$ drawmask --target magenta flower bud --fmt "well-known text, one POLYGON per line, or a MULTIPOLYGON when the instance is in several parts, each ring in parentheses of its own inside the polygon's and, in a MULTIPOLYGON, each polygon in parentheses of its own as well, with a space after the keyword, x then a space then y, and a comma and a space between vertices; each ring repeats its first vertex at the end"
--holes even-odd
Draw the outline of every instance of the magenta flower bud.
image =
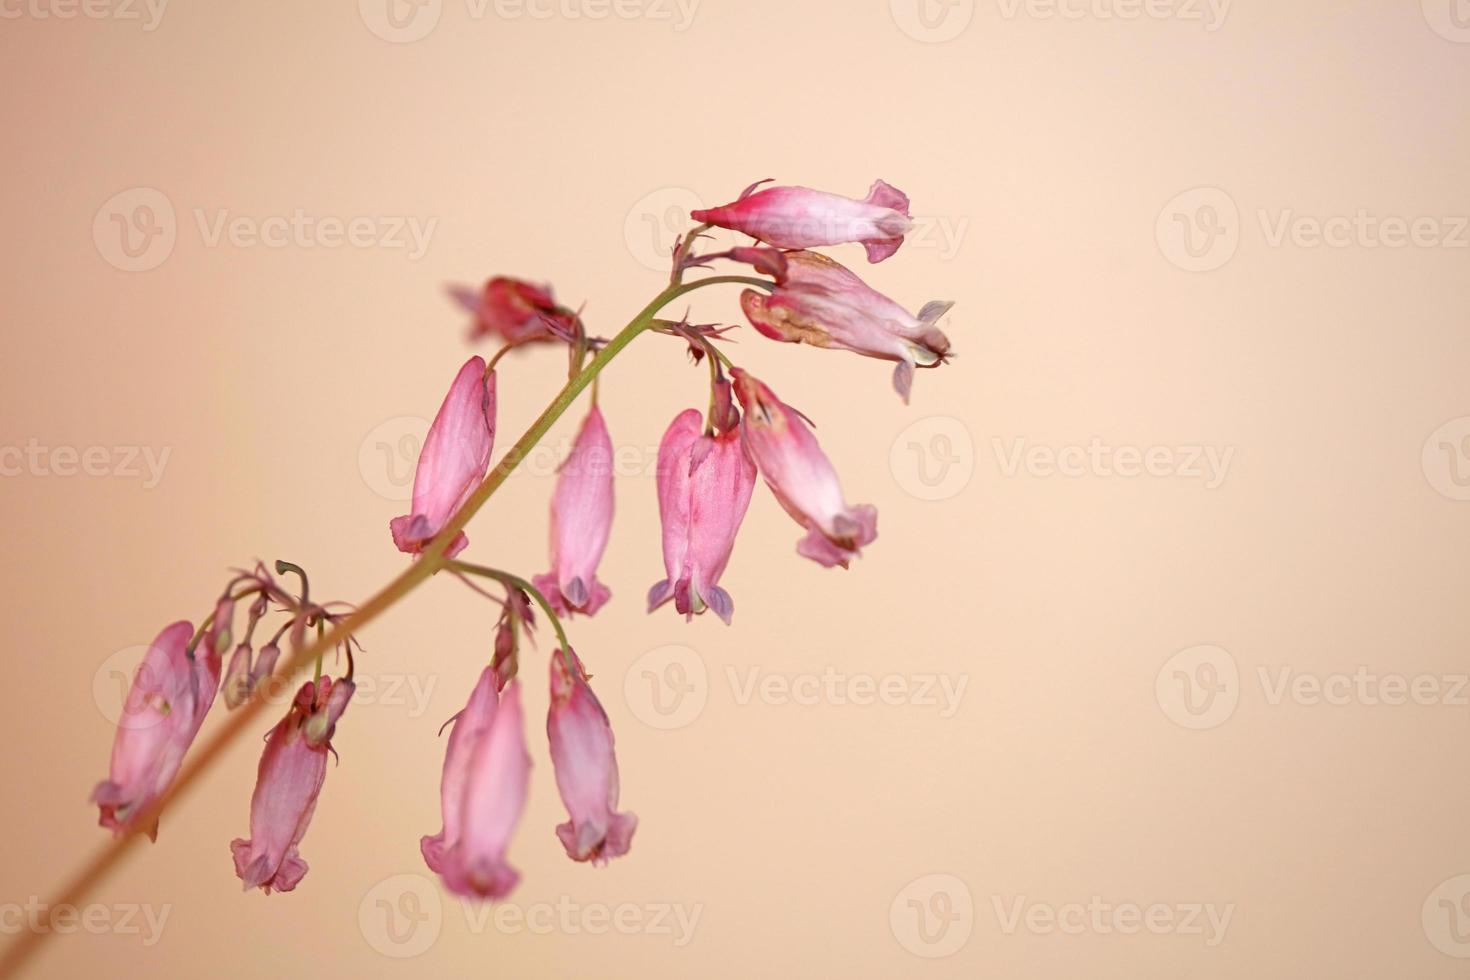
POLYGON ((235 602, 228 594, 219 599, 208 631, 208 644, 214 653, 221 656, 230 647, 232 640, 232 630, 235 602))
POLYGON ((260 650, 253 667, 250 672, 252 692, 263 681, 269 678, 272 674, 281 652, 278 646, 273 643, 269 643, 260 650))
POLYGON ((757 468, 741 449, 741 434, 737 428, 713 437, 703 433, 700 412, 690 408, 676 417, 661 440, 658 459, 657 483, 666 579, 652 586, 647 597, 650 612, 672 598, 678 611, 690 618, 710 607, 728 625, 733 615, 733 599, 718 584, 731 556, 737 534, 753 492, 757 468))
MULTIPOLYGON (((133 677, 114 740, 108 778, 97 785, 91 798, 100 809, 99 824, 119 834, 129 829, 139 812, 154 802, 172 782, 214 696, 218 680, 218 656, 213 681, 186 650, 194 632, 191 624, 182 620, 165 628, 155 639, 133 677)), ((157 828, 155 824, 146 830, 154 838, 157 828)))
POLYGON ((245 888, 260 887, 264 892, 294 890, 309 868, 297 850, 309 826, 325 779, 332 726, 352 694, 352 682, 327 678, 303 684, 286 716, 271 731, 259 764, 257 783, 251 800, 250 839, 236 838, 231 844, 235 869, 245 888), (311 731, 326 732, 324 738, 312 738, 311 731))
MULTIPOLYGON (((494 373, 486 377, 485 361, 478 356, 470 358, 459 371, 425 439, 416 469, 411 513, 389 522, 394 542, 403 553, 419 554, 466 501, 486 475, 493 446, 496 411, 496 386, 494 373)), ((469 543, 466 535, 461 531, 445 550, 445 557, 453 557, 469 543)))
POLYGON ((897 362, 892 383, 906 402, 909 397, 915 367, 937 367, 950 352, 949 340, 936 325, 953 303, 936 301, 926 304, 916 318, 894 301, 870 288, 857 276, 838 263, 818 253, 802 251, 787 254, 787 277, 771 294, 747 289, 740 299, 749 321, 765 336, 781 341, 808 344, 816 347, 846 350, 871 357, 897 362))
POLYGON ((235 650, 225 671, 222 683, 222 696, 228 709, 232 710, 249 699, 254 687, 251 662, 252 651, 250 645, 242 643, 235 650))
POLYGON ((616 812, 619 795, 619 777, 614 747, 614 737, 606 713, 589 686, 583 665, 572 650, 554 652, 550 659, 550 707, 546 724, 558 790, 571 819, 555 829, 570 858, 604 865, 608 859, 626 854, 637 825, 636 814, 616 812))
POLYGON ((455 718, 447 747, 441 784, 442 832, 421 839, 421 850, 428 868, 440 874, 446 887, 458 895, 498 900, 511 892, 520 876, 506 861, 506 851, 526 805, 531 761, 526 750, 518 680, 509 682, 503 694, 497 694, 495 672, 488 666, 481 674, 465 708, 455 718))
POLYGON ((859 556, 861 547, 876 539, 877 509, 871 505, 847 506, 835 470, 798 413, 777 398, 768 387, 738 367, 732 372, 736 393, 745 412, 742 425, 745 446, 763 478, 785 510, 809 533, 798 544, 797 552, 827 567, 838 565, 846 568, 851 558, 859 556))
POLYGON ((596 571, 609 539, 613 515, 613 447, 600 409, 594 405, 583 423, 569 455, 560 468, 551 508, 551 573, 535 576, 533 583, 562 617, 578 612, 593 615, 611 598, 610 590, 596 579, 596 571))
POLYGON ((511 344, 565 340, 572 334, 571 314, 557 304, 549 288, 511 277, 498 276, 488 280, 479 291, 456 286, 449 289, 456 301, 475 316, 470 335, 471 340, 498 337, 511 344))
POLYGON ((737 201, 717 208, 691 211, 693 220, 741 232, 757 240, 782 249, 799 249, 848 243, 863 243, 869 262, 880 262, 897 251, 911 227, 908 197, 880 179, 873 184, 866 199, 858 200, 798 186, 776 186, 756 192, 759 183, 747 188, 737 201))

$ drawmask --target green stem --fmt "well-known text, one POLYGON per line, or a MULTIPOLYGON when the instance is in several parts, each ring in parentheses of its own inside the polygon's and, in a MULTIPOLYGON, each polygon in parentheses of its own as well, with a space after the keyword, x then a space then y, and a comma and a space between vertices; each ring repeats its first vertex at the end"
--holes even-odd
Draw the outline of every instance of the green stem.
POLYGON ((448 561, 446 567, 467 574, 471 574, 493 579, 500 582, 508 587, 518 589, 530 595, 546 614, 552 625, 557 637, 560 648, 564 650, 570 649, 569 641, 559 618, 545 596, 527 580, 506 571, 452 559, 448 561))

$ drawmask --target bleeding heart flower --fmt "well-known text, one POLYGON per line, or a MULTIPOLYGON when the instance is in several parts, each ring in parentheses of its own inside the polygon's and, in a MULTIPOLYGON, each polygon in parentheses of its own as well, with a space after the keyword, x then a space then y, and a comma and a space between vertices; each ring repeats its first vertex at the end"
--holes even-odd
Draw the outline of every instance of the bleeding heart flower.
POLYGON ((442 832, 421 839, 421 850, 429 868, 441 875, 447 888, 459 895, 496 899, 506 896, 519 880, 519 873, 506 862, 506 851, 526 804, 531 761, 525 747, 519 681, 511 680, 502 694, 497 694, 495 671, 488 666, 482 673, 465 708, 455 717, 446 752, 441 784, 442 832))
MULTIPOLYGON (((459 371, 425 439, 416 469, 411 514, 392 519, 390 527, 395 545, 404 553, 419 554, 477 487, 486 474, 494 442, 496 409, 496 379, 494 373, 487 375, 483 358, 471 357, 459 371)), ((453 557, 467 545, 468 537, 461 531, 444 551, 445 557, 453 557)))
MULTIPOLYGON (((202 647, 191 655, 187 648, 194 631, 189 621, 179 621, 165 628, 155 639, 133 677, 114 740, 108 778, 97 785, 91 798, 100 809, 99 824, 119 834, 130 829, 137 815, 162 795, 174 778, 213 701, 219 677, 220 658, 202 647)), ((151 838, 156 838, 157 822, 146 829, 151 838)))
POLYGON ((510 344, 563 341, 574 339, 575 314, 558 305, 553 297, 551 289, 512 277, 498 276, 488 280, 478 292, 464 286, 450 286, 449 293, 458 303, 475 316, 469 337, 473 341, 497 335, 510 344))
POLYGON ((835 470, 798 413, 776 397, 767 386, 738 367, 732 373, 735 389, 744 411, 742 426, 745 445, 765 481, 785 510, 809 533, 798 544, 797 552, 827 567, 838 565, 846 568, 851 558, 859 556, 861 547, 875 540, 877 512, 872 505, 847 506, 835 470))
POLYGON ((589 686, 586 672, 573 650, 557 650, 550 658, 550 707, 546 724, 558 790, 571 818, 555 830, 571 859, 604 865, 608 859, 626 854, 638 822, 635 814, 616 812, 619 795, 619 777, 614 748, 614 737, 606 713, 589 686))
POLYGON ((356 687, 350 679, 324 677, 301 686, 286 716, 272 729, 258 767, 258 780, 251 800, 250 839, 237 838, 230 843, 236 872, 246 888, 260 887, 264 892, 293 890, 309 869, 297 850, 310 824, 325 777, 331 736, 356 687))
POLYGON ((916 318, 897 303, 866 285, 859 277, 835 261, 812 251, 787 252, 785 280, 769 295, 758 290, 745 290, 740 300, 750 322, 765 336, 781 341, 805 343, 815 347, 843 349, 867 356, 898 362, 893 375, 893 385, 907 403, 915 367, 935 367, 943 362, 949 351, 949 341, 935 324, 954 304, 935 300, 925 305, 916 318))
POLYGON ((696 221, 738 231, 767 244, 784 249, 800 249, 854 242, 864 244, 869 262, 879 262, 895 253, 912 226, 907 195, 878 179, 863 201, 798 186, 777 186, 755 192, 758 182, 745 190, 737 201, 717 208, 691 211, 692 218, 696 221))
POLYGON ((709 608, 728 624, 733 616, 733 599, 717 584, 730 559, 736 536, 753 493, 757 468, 742 450, 740 430, 733 429, 715 436, 703 434, 701 412, 689 408, 674 419, 662 439, 658 458, 657 483, 666 579, 652 586, 647 597, 650 612, 672 598, 678 611, 690 617, 709 608))
POLYGON ((583 423, 570 453, 560 469, 551 507, 551 540, 552 572, 534 577, 533 583, 562 617, 578 612, 591 616, 611 598, 610 589, 596 579, 596 571, 609 539, 613 515, 613 447, 600 409, 594 405, 583 423))

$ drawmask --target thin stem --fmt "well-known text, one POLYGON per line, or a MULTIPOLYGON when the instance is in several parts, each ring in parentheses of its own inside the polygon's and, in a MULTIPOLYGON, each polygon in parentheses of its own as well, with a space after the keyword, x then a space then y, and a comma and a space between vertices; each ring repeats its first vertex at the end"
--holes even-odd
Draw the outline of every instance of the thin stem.
MULTIPOLYGON (((640 334, 648 329, 657 313, 670 301, 701 287, 727 283, 741 283, 771 288, 770 282, 741 276, 717 276, 666 287, 641 311, 566 385, 491 471, 418 558, 348 616, 334 623, 313 641, 298 644, 278 670, 271 684, 261 684, 247 700, 227 715, 211 736, 201 741, 166 791, 130 819, 128 829, 113 838, 57 890, 48 908, 82 904, 89 893, 110 874, 169 805, 183 798, 228 748, 270 703, 268 692, 284 684, 319 657, 362 630, 445 565, 444 550, 595 377, 640 334)), ((53 931, 25 930, 0 955, 0 978, 15 976, 53 931)))

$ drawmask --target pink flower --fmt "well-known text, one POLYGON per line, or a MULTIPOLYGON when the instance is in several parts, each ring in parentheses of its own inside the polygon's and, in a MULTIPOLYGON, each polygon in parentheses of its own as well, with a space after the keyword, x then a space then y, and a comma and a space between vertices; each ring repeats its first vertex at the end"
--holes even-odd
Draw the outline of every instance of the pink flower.
POLYGON ((869 262, 879 262, 897 252, 911 226, 908 198, 899 190, 878 179, 863 201, 797 186, 778 186, 755 192, 756 184, 745 190, 736 202, 712 209, 691 211, 693 220, 738 231, 767 244, 784 249, 800 249, 854 242, 864 244, 869 262))
POLYGON ((450 295, 475 316, 470 335, 471 341, 496 336, 511 344, 565 340, 570 336, 575 315, 559 306, 554 299, 550 288, 510 277, 500 276, 488 279, 479 292, 462 286, 450 286, 450 295))
POLYGON ((953 304, 937 301, 926 304, 916 318, 894 301, 867 286, 860 278, 838 263, 813 251, 787 252, 786 279, 770 295, 754 289, 743 292, 741 302, 749 321, 764 335, 785 342, 803 342, 816 347, 842 349, 869 356, 898 362, 893 377, 894 388, 908 401, 915 367, 935 367, 943 362, 949 351, 949 340, 935 325, 953 304))
POLYGON ((613 492, 612 445, 601 411, 594 405, 583 423, 569 456, 561 466, 552 503, 551 538, 552 572, 534 577, 533 583, 562 617, 578 611, 591 616, 611 598, 610 590, 596 578, 596 570, 609 540, 614 508, 613 492))
MULTIPOLYGON (((182 620, 165 628, 155 639, 133 677, 114 740, 108 778, 97 785, 90 799, 100 806, 99 824, 119 834, 130 829, 138 814, 161 796, 172 782, 213 701, 219 677, 220 657, 202 648, 191 655, 187 646, 194 633, 191 623, 182 620)), ((147 828, 148 836, 156 838, 157 822, 147 828)))
POLYGON ((847 568, 849 560, 860 555, 860 548, 876 539, 876 508, 868 504, 850 507, 846 504, 834 469, 798 413, 782 402, 764 384, 737 367, 732 373, 737 396, 745 412, 742 427, 746 449, 783 508, 809 533, 798 544, 798 553, 828 567, 839 565, 847 568))
POLYGON ((678 611, 689 617, 710 608, 728 624, 733 616, 733 599, 717 584, 730 559, 736 536, 753 492, 756 468, 741 449, 741 437, 738 428, 713 436, 702 433, 701 413, 691 408, 677 416, 664 435, 659 449, 657 480, 666 579, 653 586, 647 597, 650 612, 672 598, 678 611))
POLYGON ((243 642, 235 649, 225 673, 221 689, 223 698, 228 709, 232 710, 245 702, 266 678, 270 677, 280 654, 279 648, 275 643, 267 644, 260 652, 252 667, 252 648, 243 642))
POLYGON ((429 868, 441 875, 447 888, 459 895, 497 899, 509 894, 519 879, 519 873, 506 862, 506 850, 526 804, 531 760, 525 746, 518 680, 512 680, 498 696, 494 669, 487 667, 482 673, 465 708, 454 718, 441 780, 442 832, 421 839, 421 850, 429 868))
POLYGON ((588 684, 586 672, 573 650, 557 651, 550 656, 551 698, 547 728, 558 790, 571 818, 555 829, 571 859, 604 865, 608 859, 626 854, 638 822, 635 814, 616 812, 619 794, 619 778, 614 748, 614 738, 607 715, 588 684))
POLYGON ((303 684, 287 714, 270 733, 258 769, 258 780, 251 800, 250 839, 236 838, 231 844, 235 868, 246 889, 258 887, 265 891, 292 891, 309 870, 297 849, 309 826, 325 778, 331 735, 355 688, 352 680, 324 678, 303 684))
MULTIPOLYGON (((416 469, 411 514, 392 519, 390 527, 395 545, 405 553, 418 554, 432 540, 477 487, 488 469, 495 433, 496 399, 495 374, 487 375, 483 358, 471 357, 459 371, 425 439, 416 469)), ((444 551, 445 557, 453 557, 469 543, 466 535, 461 531, 444 551)))

